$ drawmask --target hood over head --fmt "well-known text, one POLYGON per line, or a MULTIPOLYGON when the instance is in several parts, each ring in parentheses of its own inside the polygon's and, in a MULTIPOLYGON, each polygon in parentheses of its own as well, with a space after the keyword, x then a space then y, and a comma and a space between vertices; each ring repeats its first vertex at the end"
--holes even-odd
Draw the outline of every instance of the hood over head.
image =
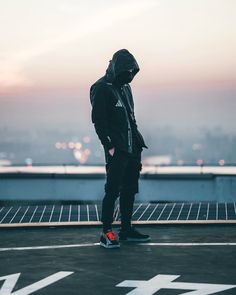
POLYGON ((109 82, 112 82, 116 80, 119 75, 123 72, 127 71, 132 72, 133 77, 138 73, 140 69, 138 64, 136 60, 132 54, 126 49, 121 49, 114 53, 112 58, 109 62, 108 68, 106 70, 106 77, 109 82))

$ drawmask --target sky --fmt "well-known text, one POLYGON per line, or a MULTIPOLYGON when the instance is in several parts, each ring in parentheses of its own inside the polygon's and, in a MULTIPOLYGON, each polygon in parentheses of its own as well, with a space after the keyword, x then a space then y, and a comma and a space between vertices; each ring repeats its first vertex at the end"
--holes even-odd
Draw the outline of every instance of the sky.
POLYGON ((236 0, 90 0, 86 1, 76 0, 0 0, 0 125, 28 127, 29 126, 61 126, 67 122, 69 127, 85 120, 89 124, 90 105, 89 100, 89 86, 103 75, 114 52, 122 48, 128 49, 135 57, 140 67, 140 71, 131 83, 138 117, 145 128, 150 114, 157 125, 166 125, 196 126, 200 124, 211 125, 219 124, 233 133, 236 121, 234 118, 236 86, 236 0))

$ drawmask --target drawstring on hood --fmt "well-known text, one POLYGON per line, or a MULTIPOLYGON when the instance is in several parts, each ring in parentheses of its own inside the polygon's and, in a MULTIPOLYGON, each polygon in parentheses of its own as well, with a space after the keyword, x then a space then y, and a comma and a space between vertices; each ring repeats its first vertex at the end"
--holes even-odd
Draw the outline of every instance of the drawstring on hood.
POLYGON ((132 72, 133 77, 138 73, 140 69, 138 64, 136 60, 132 54, 126 49, 121 49, 114 53, 112 58, 109 62, 108 68, 106 70, 106 77, 109 82, 114 82, 121 73, 127 71, 132 72))

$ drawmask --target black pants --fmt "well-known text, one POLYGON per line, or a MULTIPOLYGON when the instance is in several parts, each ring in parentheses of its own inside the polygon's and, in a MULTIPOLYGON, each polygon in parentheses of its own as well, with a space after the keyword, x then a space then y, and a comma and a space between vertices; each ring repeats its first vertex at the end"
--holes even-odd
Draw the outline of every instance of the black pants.
POLYGON ((115 203, 117 198, 119 197, 121 218, 121 225, 122 229, 126 229, 130 227, 133 209, 135 194, 139 192, 139 182, 140 172, 142 168, 141 155, 142 149, 136 150, 134 154, 129 154, 120 150, 116 148, 112 157, 109 152, 105 150, 106 166, 106 173, 105 194, 102 204, 102 215, 101 220, 103 224, 103 228, 106 229, 110 228, 113 221, 114 209, 115 203))

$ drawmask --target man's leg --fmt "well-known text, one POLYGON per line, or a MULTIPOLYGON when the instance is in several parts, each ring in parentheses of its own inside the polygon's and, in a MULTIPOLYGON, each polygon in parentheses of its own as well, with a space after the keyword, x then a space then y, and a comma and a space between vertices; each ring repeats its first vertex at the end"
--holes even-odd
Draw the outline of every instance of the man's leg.
POLYGON ((120 189, 122 185, 123 180, 128 158, 120 151, 115 149, 115 152, 112 157, 110 154, 106 154, 106 173, 105 194, 102 203, 102 215, 101 220, 103 224, 103 231, 106 232, 107 230, 112 228, 115 201, 119 196, 120 189))
POLYGON ((130 228, 131 226, 131 222, 135 197, 135 194, 139 192, 139 181, 141 166, 141 154, 140 154, 135 157, 130 157, 127 165, 126 168, 124 176, 123 185, 120 194, 120 202, 121 224, 121 228, 122 230, 126 230, 130 228))

